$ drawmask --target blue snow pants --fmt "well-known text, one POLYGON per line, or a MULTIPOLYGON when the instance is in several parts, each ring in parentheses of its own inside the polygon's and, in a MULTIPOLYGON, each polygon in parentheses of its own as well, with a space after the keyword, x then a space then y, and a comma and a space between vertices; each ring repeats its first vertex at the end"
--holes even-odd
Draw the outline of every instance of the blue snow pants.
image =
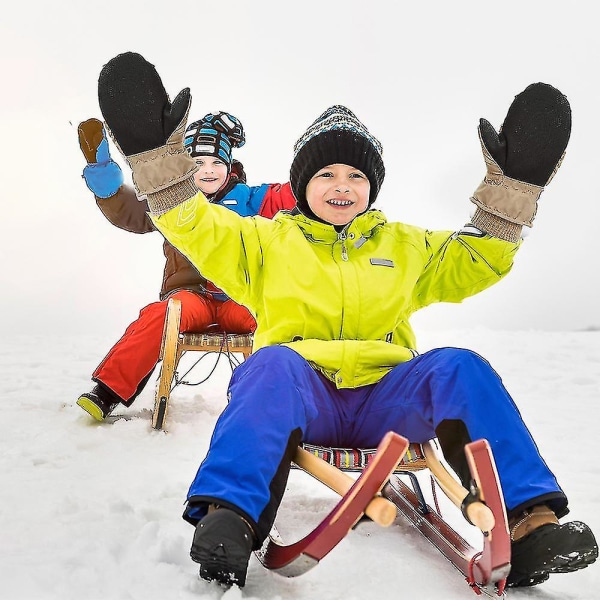
POLYGON ((566 513, 567 499, 540 454, 514 403, 496 373, 485 359, 468 349, 444 348, 432 350, 394 368, 377 383, 352 389, 338 389, 296 352, 282 345, 261 348, 235 369, 229 387, 229 403, 217 421, 208 452, 189 490, 184 519, 194 524, 206 514, 208 504, 213 503, 234 508, 252 524, 260 542, 267 536, 284 492, 291 458, 299 441, 320 445, 348 447, 376 447, 386 432, 392 430, 415 442, 424 442, 438 436, 435 429, 443 423, 458 423, 468 434, 467 442, 485 438, 491 446, 509 513, 545 501, 561 515, 566 513))

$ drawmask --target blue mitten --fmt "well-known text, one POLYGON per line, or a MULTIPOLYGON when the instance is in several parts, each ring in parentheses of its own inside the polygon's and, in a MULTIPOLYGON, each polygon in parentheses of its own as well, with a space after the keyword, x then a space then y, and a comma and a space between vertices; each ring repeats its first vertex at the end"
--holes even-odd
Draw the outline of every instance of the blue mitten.
POLYGON ((107 198, 113 196, 123 183, 124 179, 121 169, 118 164, 111 159, 108 142, 102 122, 97 119, 89 119, 78 126, 79 143, 82 151, 88 163, 83 172, 83 177, 88 188, 99 198, 107 198))

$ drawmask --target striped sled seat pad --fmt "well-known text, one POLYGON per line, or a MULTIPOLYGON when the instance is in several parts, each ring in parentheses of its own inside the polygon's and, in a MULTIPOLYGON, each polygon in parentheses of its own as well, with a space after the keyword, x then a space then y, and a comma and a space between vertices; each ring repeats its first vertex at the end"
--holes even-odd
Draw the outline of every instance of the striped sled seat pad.
MULTIPOLYGON (((376 452, 376 448, 363 449, 364 448, 348 448, 326 447, 304 443, 300 446, 305 450, 332 465, 344 471, 362 471, 370 462, 374 457, 376 452)), ((394 471, 394 472, 417 471, 427 468, 424 453, 420 444, 415 443, 411 443, 405 455, 394 471)))

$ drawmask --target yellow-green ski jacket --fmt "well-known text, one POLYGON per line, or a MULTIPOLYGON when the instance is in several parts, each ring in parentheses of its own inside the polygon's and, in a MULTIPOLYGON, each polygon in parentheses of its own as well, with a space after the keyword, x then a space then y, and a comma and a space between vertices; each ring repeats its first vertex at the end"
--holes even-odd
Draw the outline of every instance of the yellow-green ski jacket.
POLYGON ((430 231, 400 223, 389 223, 379 210, 371 210, 358 216, 340 234, 331 226, 288 212, 280 212, 271 220, 260 217, 242 217, 225 208, 208 203, 201 192, 163 215, 153 218, 155 225, 205 276, 255 315, 258 325, 254 338, 254 351, 268 345, 283 344, 292 348, 341 388, 351 388, 377 382, 396 365, 416 355, 416 340, 408 319, 415 311, 435 302, 458 302, 491 286, 509 272, 519 245, 472 232, 430 231))

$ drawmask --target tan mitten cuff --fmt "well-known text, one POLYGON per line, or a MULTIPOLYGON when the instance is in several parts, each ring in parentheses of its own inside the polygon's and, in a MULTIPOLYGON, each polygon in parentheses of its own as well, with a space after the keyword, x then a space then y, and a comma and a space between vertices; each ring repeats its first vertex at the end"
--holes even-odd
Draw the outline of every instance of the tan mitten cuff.
POLYGON ((193 176, 197 169, 197 165, 184 148, 183 140, 190 106, 189 104, 186 112, 176 128, 163 146, 126 157, 111 132, 111 137, 132 169, 132 177, 138 194, 147 196, 149 208, 152 214, 161 215, 192 197, 198 192, 193 176))
POLYGON ((190 105, 188 104, 187 110, 176 128, 163 146, 128 156, 124 153, 111 131, 107 129, 113 141, 132 169, 132 176, 135 187, 139 195, 149 195, 163 190, 191 178, 197 170, 195 162, 185 150, 183 141, 190 105))
POLYGON ((515 223, 509 221, 477 207, 470 223, 482 231, 494 237, 510 242, 517 243, 521 237, 522 231, 522 225, 515 223))
POLYGON ((196 195, 199 191, 195 184, 192 176, 160 191, 148 194, 147 199, 148 206, 152 215, 159 216, 165 213, 196 195))
POLYGON ((133 175, 133 180, 140 195, 149 195, 172 186, 192 176, 198 170, 195 162, 184 148, 183 139, 189 111, 189 105, 186 113, 177 127, 170 136, 164 146, 128 156, 127 160, 131 167, 133 175))
POLYGON ((175 149, 168 145, 128 157, 127 159, 132 169, 133 180, 140 195, 148 195, 161 191, 193 176, 197 169, 196 163, 183 148, 175 149))
POLYGON ((537 211, 537 202, 544 188, 539 186, 517 180, 506 176, 485 147, 480 134, 480 140, 487 171, 482 183, 477 187, 471 199, 481 210, 489 214, 489 216, 478 214, 481 224, 483 219, 488 223, 487 228, 480 224, 472 223, 492 235, 506 239, 506 234, 513 238, 517 235, 517 239, 512 239, 508 241, 517 241, 523 225, 531 227, 537 211), (497 236, 494 231, 507 233, 497 236), (501 223, 501 221, 507 221, 508 225, 501 223), (511 228, 510 223, 518 226, 511 228), (495 215, 496 219, 490 218, 495 215))

